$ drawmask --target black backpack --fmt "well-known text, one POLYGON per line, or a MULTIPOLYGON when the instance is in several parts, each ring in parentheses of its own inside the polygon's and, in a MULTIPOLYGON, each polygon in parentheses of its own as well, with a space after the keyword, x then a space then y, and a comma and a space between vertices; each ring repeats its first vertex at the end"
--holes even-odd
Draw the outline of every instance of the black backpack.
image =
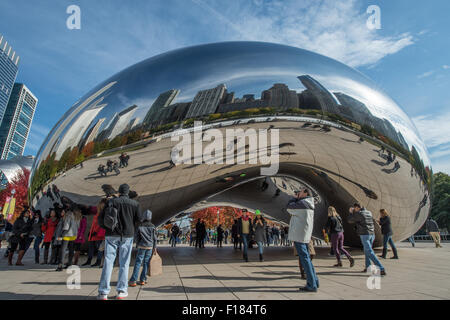
POLYGON ((118 209, 113 205, 112 201, 108 201, 107 205, 104 209, 104 216, 103 223, 104 227, 108 229, 113 232, 118 232, 120 235, 122 231, 121 229, 122 229, 120 224, 119 213, 118 209))

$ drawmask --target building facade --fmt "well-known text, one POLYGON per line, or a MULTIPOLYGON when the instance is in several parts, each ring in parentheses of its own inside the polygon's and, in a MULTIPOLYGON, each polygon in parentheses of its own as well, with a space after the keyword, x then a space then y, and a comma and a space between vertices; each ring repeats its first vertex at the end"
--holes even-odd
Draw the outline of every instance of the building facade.
POLYGON ((0 128, 0 137, 1 159, 11 159, 14 157, 23 155, 23 153, 28 137, 38 100, 28 88, 24 84, 16 83, 13 88, 0 128))
POLYGON ((190 107, 187 113, 186 118, 193 118, 215 113, 226 92, 226 88, 225 84, 219 84, 216 88, 204 90, 199 91, 194 98, 190 107))
POLYGON ((19 57, 16 53, 8 43, 4 37, 0 33, 0 123, 1 123, 8 104, 9 99, 15 82, 18 71, 18 67, 19 57))
POLYGON ((144 119, 143 123, 146 124, 157 122, 161 110, 166 107, 170 105, 176 98, 180 92, 180 90, 175 89, 171 89, 171 90, 161 93, 151 106, 144 119))

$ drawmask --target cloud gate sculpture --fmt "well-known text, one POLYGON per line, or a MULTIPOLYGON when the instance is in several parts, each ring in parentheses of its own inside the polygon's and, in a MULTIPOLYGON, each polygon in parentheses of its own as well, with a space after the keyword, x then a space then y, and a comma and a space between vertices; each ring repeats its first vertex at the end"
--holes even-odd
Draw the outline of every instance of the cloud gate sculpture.
MULTIPOLYGON (((352 225, 345 223, 349 205, 357 201, 373 212, 375 218, 379 219, 379 209, 384 208, 390 212, 396 241, 407 238, 422 226, 430 210, 430 164, 426 149, 411 121, 395 102, 382 92, 364 75, 334 60, 302 49, 276 44, 256 42, 225 42, 184 48, 156 56, 125 69, 99 85, 74 104, 52 129, 36 156, 30 180, 30 199, 35 206, 42 205, 42 190, 55 183, 64 196, 77 203, 95 206, 103 195, 101 185, 110 184, 116 188, 125 182, 138 193, 141 206, 152 210, 155 224, 159 225, 180 214, 215 205, 228 205, 253 211, 258 209, 266 215, 280 221, 289 222, 289 215, 284 209, 294 191, 302 186, 310 186, 316 199, 314 236, 321 238, 329 204, 335 206, 343 218, 347 245, 360 245, 352 225), (269 163, 260 161, 262 152, 276 160, 275 171, 268 173, 269 163), (181 163, 173 161, 175 152, 184 159, 181 163)), ((380 229, 377 225, 376 243, 380 244, 380 229)))

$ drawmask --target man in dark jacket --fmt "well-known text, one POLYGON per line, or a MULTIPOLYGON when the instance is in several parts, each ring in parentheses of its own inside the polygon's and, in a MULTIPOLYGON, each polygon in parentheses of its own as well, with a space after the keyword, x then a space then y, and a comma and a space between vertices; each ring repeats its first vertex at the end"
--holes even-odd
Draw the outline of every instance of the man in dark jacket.
POLYGON ((139 220, 141 214, 141 210, 138 202, 129 198, 130 187, 126 184, 122 184, 119 188, 119 197, 110 199, 106 207, 100 215, 99 220, 99 225, 106 230, 105 237, 105 248, 104 255, 105 259, 100 282, 98 300, 106 300, 110 291, 110 284, 111 276, 118 248, 119 250, 119 278, 117 284, 117 299, 125 299, 128 295, 127 291, 128 285, 128 273, 132 249, 133 239, 135 232, 135 226, 139 220), (117 210, 118 224, 118 228, 111 230, 104 225, 104 218, 107 210, 113 210, 117 210))
POLYGON ((171 245, 172 247, 176 247, 178 236, 180 230, 178 226, 179 225, 174 224, 172 228, 171 229, 171 245))
POLYGON ((235 218, 234 223, 232 226, 231 233, 233 241, 234 247, 234 249, 237 249, 239 243, 239 249, 242 250, 242 243, 240 239, 240 236, 238 228, 238 220, 236 219, 235 218))
POLYGON ((238 220, 238 231, 242 240, 243 244, 243 258, 247 263, 248 261, 248 253, 249 241, 251 240, 251 236, 253 232, 253 227, 252 222, 246 209, 242 210, 242 215, 238 220))
POLYGON ((358 203, 355 203, 353 207, 351 207, 349 211, 348 222, 356 224, 356 231, 359 236, 364 249, 365 259, 365 268, 362 272, 367 272, 367 270, 371 264, 371 261, 381 269, 380 273, 382 276, 386 275, 385 269, 374 253, 372 246, 375 238, 373 217, 371 212, 367 210, 358 203))
POLYGON ((430 217, 428 217, 428 219, 426 222, 426 230, 432 238, 435 244, 436 248, 440 248, 442 247, 440 243, 440 233, 439 228, 437 222, 430 217))

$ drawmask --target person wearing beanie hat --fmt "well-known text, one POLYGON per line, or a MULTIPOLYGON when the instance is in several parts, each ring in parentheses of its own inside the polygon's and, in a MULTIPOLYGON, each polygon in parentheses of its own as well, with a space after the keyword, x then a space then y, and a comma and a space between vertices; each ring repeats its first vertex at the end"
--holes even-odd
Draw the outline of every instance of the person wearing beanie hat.
POLYGON ((105 241, 104 262, 98 292, 98 300, 107 300, 110 289, 110 282, 115 260, 117 253, 117 249, 119 249, 119 278, 117 282, 117 299, 125 299, 128 295, 128 274, 132 249, 133 240, 135 233, 135 226, 138 222, 141 216, 141 209, 139 203, 129 197, 130 188, 128 184, 122 184, 119 188, 119 197, 109 199, 105 208, 101 213, 99 218, 100 226, 106 230, 105 241), (107 213, 109 217, 117 216, 118 227, 113 230, 104 225, 104 218, 107 213))

